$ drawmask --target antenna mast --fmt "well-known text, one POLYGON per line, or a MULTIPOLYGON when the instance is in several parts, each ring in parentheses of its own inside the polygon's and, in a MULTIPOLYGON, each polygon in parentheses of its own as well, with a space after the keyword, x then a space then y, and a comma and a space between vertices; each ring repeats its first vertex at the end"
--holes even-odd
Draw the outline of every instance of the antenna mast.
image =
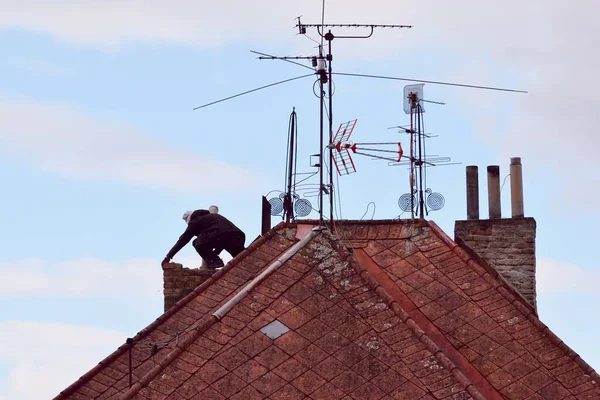
POLYGON ((323 48, 322 43, 319 47, 319 56, 317 60, 317 73, 320 77, 320 129, 320 174, 320 191, 319 195, 320 223, 324 224, 323 215, 323 193, 329 194, 330 220, 330 229, 333 230, 334 218, 333 165, 334 161, 333 150, 333 113, 332 62, 333 58, 332 51, 332 41, 336 38, 343 39, 366 39, 372 36, 375 28, 412 28, 412 25, 389 25, 367 24, 323 24, 303 24, 298 16, 297 28, 300 34, 306 34, 306 28, 316 28, 319 35, 328 42, 328 53, 324 58, 323 53, 323 48), (329 156, 329 184, 324 186, 322 169, 323 165, 324 135, 323 127, 324 123, 323 118, 324 98, 323 85, 328 82, 328 122, 329 136, 328 140, 329 156), (329 29, 327 33, 324 33, 325 28, 367 28, 371 29, 368 35, 335 36, 329 29), (327 72, 325 68, 325 59, 327 62, 327 72))
POLYGON ((293 217, 293 204, 292 200, 294 196, 294 192, 293 179, 295 175, 295 160, 297 144, 296 131, 296 127, 297 115, 296 117, 295 106, 290 116, 290 126, 288 139, 289 143, 288 154, 287 179, 287 190, 283 201, 284 215, 286 222, 290 222, 293 217))
MULTIPOLYGON (((289 119, 286 166, 285 185, 285 191, 274 190, 268 193, 267 196, 273 192, 281 192, 278 196, 268 200, 271 207, 271 215, 276 216, 281 215, 282 219, 287 222, 295 220, 298 216, 303 217, 309 214, 313 209, 311 203, 306 199, 302 199, 297 193, 297 183, 296 178, 298 174, 297 169, 298 135, 298 131, 297 114, 294 107, 289 119)), ((316 173, 308 173, 309 177, 317 174, 316 173)), ((302 179, 300 183, 306 180, 302 179)))
POLYGON ((423 84, 405 85, 404 92, 404 112, 410 115, 410 128, 399 128, 410 135, 410 154, 408 162, 401 161, 390 165, 409 165, 409 181, 410 191, 399 198, 399 205, 403 212, 411 211, 411 220, 416 216, 422 220, 428 212, 428 208, 434 211, 441 209, 445 203, 442 194, 432 192, 427 186, 426 168, 454 164, 449 157, 428 156, 425 149, 425 142, 427 138, 432 136, 425 134, 423 116, 424 111, 423 102, 444 105, 445 103, 423 99, 423 84))

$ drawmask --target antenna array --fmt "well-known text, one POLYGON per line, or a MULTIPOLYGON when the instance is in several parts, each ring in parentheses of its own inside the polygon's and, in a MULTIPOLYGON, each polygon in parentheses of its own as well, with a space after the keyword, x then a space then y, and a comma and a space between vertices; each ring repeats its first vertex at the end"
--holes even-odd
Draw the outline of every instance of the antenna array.
MULTIPOLYGON (((320 138, 318 160, 314 165, 319 168, 318 200, 319 221, 324 224, 323 195, 329 195, 330 220, 333 229, 334 212, 333 171, 334 164, 339 175, 357 172, 352 158, 352 154, 357 154, 390 161, 390 165, 410 165, 410 193, 401 197, 399 203, 403 211, 410 202, 411 217, 415 218, 415 210, 421 219, 428 210, 435 210, 443 207, 444 197, 426 188, 426 167, 442 165, 449 165, 450 159, 445 157, 427 157, 425 150, 425 139, 431 137, 423 131, 423 102, 444 104, 422 98, 422 83, 468 88, 523 93, 527 91, 487 86, 366 74, 342 72, 332 72, 332 42, 335 38, 342 39, 363 39, 370 38, 376 29, 397 28, 412 28, 412 25, 352 24, 324 24, 324 4, 321 24, 304 24, 298 16, 296 26, 299 34, 306 35, 307 29, 315 27, 321 39, 318 49, 318 55, 310 56, 292 56, 280 57, 250 50, 262 60, 280 60, 310 69, 312 73, 295 77, 265 85, 196 107, 195 110, 219 103, 261 90, 316 75, 314 86, 318 84, 320 109, 320 138), (375 79, 383 79, 421 83, 421 91, 405 93, 405 112, 407 104, 411 118, 410 129, 404 129, 410 136, 410 156, 404 156, 401 143, 350 143, 349 139, 357 120, 341 125, 334 138, 333 133, 333 75, 375 79), (333 35, 331 28, 348 29, 369 29, 368 33, 363 35, 333 35), (325 184, 323 152, 329 149, 329 170, 328 183, 325 184), (394 145, 398 148, 373 148, 373 146, 394 145), (325 102, 328 98, 328 116, 325 122, 325 102), (311 61, 312 67, 301 63, 301 60, 311 61), (325 144, 326 121, 328 132, 327 144, 325 144), (325 55, 323 40, 327 41, 327 52, 325 55), (353 122, 349 133, 345 133, 350 127, 353 122)), ((272 209, 283 213, 283 218, 287 220, 307 214, 313 209, 308 200, 302 199, 295 193, 295 148, 292 144, 298 137, 293 135, 288 137, 289 143, 288 154, 286 191, 271 201, 272 209)), ((291 118, 295 121, 295 110, 291 118)))

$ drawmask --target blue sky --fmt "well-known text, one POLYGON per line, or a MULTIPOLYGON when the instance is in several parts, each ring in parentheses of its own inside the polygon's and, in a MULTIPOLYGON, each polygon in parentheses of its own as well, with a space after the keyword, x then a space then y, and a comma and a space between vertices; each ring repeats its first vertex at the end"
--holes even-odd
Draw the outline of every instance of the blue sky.
MULTIPOLYGON (((193 112, 195 106, 265 84, 303 74, 309 71, 284 62, 256 60, 249 49, 280 55, 314 55, 314 42, 295 34, 294 17, 302 15, 305 22, 319 21, 321 2, 313 0, 292 5, 266 0, 253 6, 237 0, 228 5, 189 1, 165 2, 54 2, 52 8, 38 0, 1 5, 0 46, 3 50, 0 78, 0 175, 4 188, 0 213, 0 270, 4 277, 0 295, 0 399, 50 398, 158 316, 162 309, 161 260, 185 227, 180 217, 183 211, 215 204, 253 240, 260 230, 260 195, 283 188, 288 115, 295 106, 299 122, 299 171, 310 172, 309 155, 318 152, 318 102, 312 93, 313 78, 302 79, 193 112)), ((429 216, 452 236, 454 219, 465 219, 464 165, 479 165, 482 191, 486 165, 500 164, 502 180, 507 175, 511 156, 523 158, 526 215, 537 219, 538 302, 541 319, 594 367, 600 370, 600 353, 595 345, 600 272, 593 244, 599 215, 595 199, 599 197, 597 116, 598 56, 592 52, 599 29, 592 16, 598 14, 597 5, 533 1, 515 8, 515 0, 492 6, 464 0, 445 6, 427 0, 416 5, 378 0, 367 3, 326 1, 326 21, 415 24, 415 29, 377 32, 370 40, 334 41, 334 70, 529 89, 528 96, 425 85, 426 98, 446 102, 446 106, 428 105, 425 120, 427 130, 440 136, 427 144, 431 153, 447 155, 462 165, 430 170, 428 186, 446 197, 446 208, 429 216)), ((407 148, 407 139, 388 127, 409 122, 401 107, 404 83, 337 77, 334 101, 334 126, 358 117, 355 141, 402 141, 407 148)), ((371 201, 376 203, 374 218, 396 218, 400 213, 396 199, 408 190, 407 170, 368 159, 356 158, 358 173, 338 179, 342 218, 361 218, 371 201)), ((193 267, 201 262, 190 246, 174 259, 193 267)), ((510 216, 509 183, 502 192, 503 216, 510 216)), ((482 192, 481 212, 484 217, 488 209, 482 192)))

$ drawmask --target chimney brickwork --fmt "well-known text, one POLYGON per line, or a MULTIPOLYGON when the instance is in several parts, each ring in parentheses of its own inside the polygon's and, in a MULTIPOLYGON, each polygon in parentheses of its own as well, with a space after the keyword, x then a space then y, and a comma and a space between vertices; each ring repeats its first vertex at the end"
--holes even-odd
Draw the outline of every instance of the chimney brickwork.
POLYGON ((491 266, 510 284, 536 309, 536 281, 535 277, 536 267, 535 247, 536 227, 536 222, 534 218, 513 218, 509 219, 473 220, 455 221, 455 242, 467 247, 478 255, 491 266))
POLYGON ((164 288, 164 311, 166 311, 178 301, 184 297, 209 278, 211 277, 214 272, 209 270, 197 268, 193 269, 185 268, 182 264, 174 263, 168 263, 163 266, 164 288))

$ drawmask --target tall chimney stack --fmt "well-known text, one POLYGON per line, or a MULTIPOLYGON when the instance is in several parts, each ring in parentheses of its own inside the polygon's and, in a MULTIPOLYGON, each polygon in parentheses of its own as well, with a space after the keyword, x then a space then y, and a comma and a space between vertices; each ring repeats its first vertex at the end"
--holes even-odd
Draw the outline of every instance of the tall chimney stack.
POLYGON ((479 220, 478 197, 478 170, 476 166, 467 166, 466 170, 467 198, 467 220, 455 222, 455 241, 473 257, 479 258, 493 269, 505 280, 535 309, 537 305, 536 296, 536 258, 535 254, 536 224, 535 219, 524 217, 523 202, 522 169, 521 158, 513 157, 510 164, 512 218, 501 219, 500 167, 496 165, 487 167, 488 189, 489 219, 485 220, 479 220))
POLYGON ((512 218, 520 218, 524 217, 523 187, 522 178, 522 166, 520 157, 511 158, 510 170, 511 192, 511 198, 512 218))
POLYGON ((488 188, 488 195, 489 217, 491 219, 501 219, 501 204, 500 189, 499 166, 487 166, 488 188))
POLYGON ((466 173, 467 201, 467 220, 479 220, 479 198, 478 175, 478 166, 466 166, 466 173))

